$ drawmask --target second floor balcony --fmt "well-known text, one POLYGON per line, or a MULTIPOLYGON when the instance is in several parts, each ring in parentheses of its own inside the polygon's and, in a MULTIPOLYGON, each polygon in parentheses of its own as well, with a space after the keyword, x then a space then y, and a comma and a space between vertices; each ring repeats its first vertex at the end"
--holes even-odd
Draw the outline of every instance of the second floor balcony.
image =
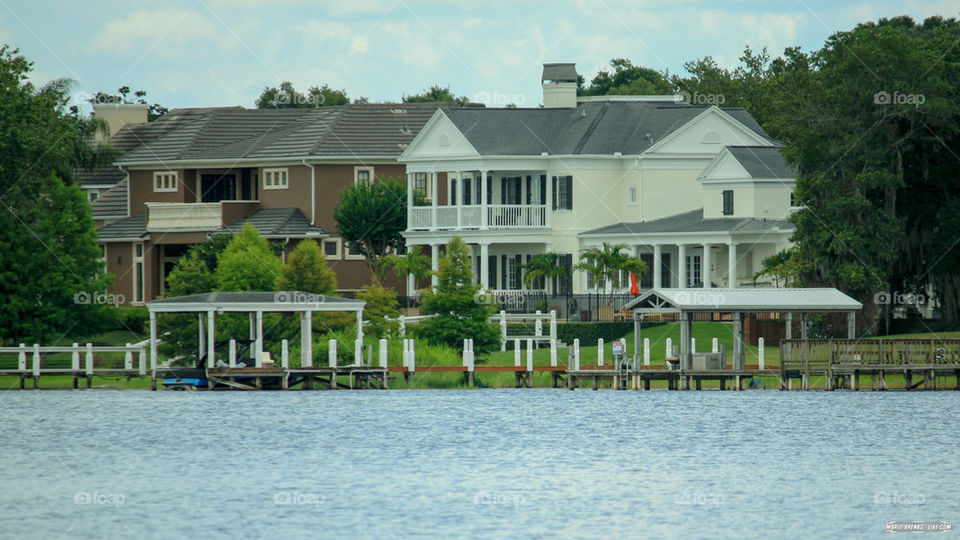
POLYGON ((505 204, 491 204, 487 205, 415 206, 409 209, 408 218, 408 230, 449 230, 472 229, 482 230, 487 229, 544 229, 549 227, 548 209, 547 205, 505 204))
POLYGON ((218 229, 242 218, 259 208, 259 201, 222 201, 216 202, 181 203, 171 202, 147 202, 147 231, 171 231, 184 230, 201 231, 218 229))

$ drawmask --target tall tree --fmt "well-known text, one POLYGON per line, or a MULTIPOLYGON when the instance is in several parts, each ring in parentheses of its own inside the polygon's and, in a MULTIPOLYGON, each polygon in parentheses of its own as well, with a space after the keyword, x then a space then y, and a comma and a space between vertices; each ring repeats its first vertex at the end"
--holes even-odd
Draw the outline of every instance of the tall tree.
POLYGON ((586 96, 613 95, 654 95, 671 94, 673 89, 667 75, 646 67, 636 66, 629 60, 621 58, 611 59, 610 64, 613 69, 612 73, 604 70, 599 71, 588 86, 582 87, 579 93, 586 96))
POLYGON ((392 249, 399 251, 405 243, 401 233, 406 227, 407 212, 406 203, 406 183, 400 180, 391 178, 376 178, 369 182, 358 182, 341 192, 340 199, 333 213, 340 236, 358 253, 363 255, 376 281, 381 282, 384 274, 383 257, 392 249))
POLYGON ((464 96, 456 97, 450 90, 449 86, 443 87, 437 85, 433 85, 423 93, 405 96, 401 99, 405 103, 432 102, 449 102, 462 106, 468 103, 468 98, 464 96))
POLYGON ((446 253, 440 260, 437 274, 438 282, 436 287, 425 291, 422 306, 422 312, 433 317, 426 319, 416 326, 415 333, 432 343, 462 350, 464 338, 474 338, 474 350, 480 353, 489 352, 498 348, 500 338, 496 326, 488 321, 496 308, 491 304, 477 301, 480 286, 473 283, 469 249, 460 237, 453 237, 446 247, 446 253))
POLYGON ((291 253, 276 283, 277 290, 286 291, 300 291, 319 294, 329 295, 335 292, 337 285, 336 274, 328 265, 324 254, 316 242, 310 238, 300 242, 291 253))
MULTIPOLYGON (((133 93, 133 97, 129 97, 130 91, 130 86, 123 86, 117 90, 117 94, 112 94, 104 92, 96 92, 89 101, 93 104, 115 103, 122 104, 135 104, 148 105, 148 122, 152 122, 167 113, 169 109, 157 103, 150 103, 146 100, 147 92, 144 90, 138 90, 133 93)), ((71 109, 76 113, 76 106, 71 109)))
POLYGON ((33 65, 15 49, 0 45, 0 299, 0 342, 43 342, 66 335, 82 333, 94 328, 105 318, 102 310, 108 308, 95 302, 97 292, 103 297, 110 278, 102 275, 96 236, 88 204, 72 179, 76 168, 107 165, 115 155, 104 145, 90 146, 94 134, 105 129, 101 122, 71 114, 67 108, 70 92, 70 81, 58 80, 38 89, 28 81, 33 65))
POLYGON ((218 290, 227 291, 274 291, 274 284, 282 272, 282 262, 273 252, 267 240, 261 236, 253 225, 246 223, 239 234, 234 235, 230 243, 218 257, 218 265, 215 273, 218 290))

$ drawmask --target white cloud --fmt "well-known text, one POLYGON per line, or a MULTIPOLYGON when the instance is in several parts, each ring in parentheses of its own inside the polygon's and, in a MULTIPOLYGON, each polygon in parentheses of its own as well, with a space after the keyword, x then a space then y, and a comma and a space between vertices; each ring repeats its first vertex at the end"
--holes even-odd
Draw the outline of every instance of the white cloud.
POLYGON ((106 52, 135 57, 147 54, 167 59, 181 58, 185 51, 195 54, 204 47, 214 45, 224 48, 236 45, 237 40, 231 32, 220 24, 195 11, 176 8, 165 8, 153 10, 140 10, 121 18, 114 19, 104 24, 100 32, 92 41, 92 47, 94 51, 106 52))

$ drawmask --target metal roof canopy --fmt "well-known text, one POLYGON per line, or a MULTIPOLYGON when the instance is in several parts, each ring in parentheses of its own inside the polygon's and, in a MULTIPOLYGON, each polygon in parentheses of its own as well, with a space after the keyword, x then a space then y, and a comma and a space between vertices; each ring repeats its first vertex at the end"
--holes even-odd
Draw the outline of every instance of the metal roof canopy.
MULTIPOLYGON (((151 369, 156 379, 158 360, 157 318, 159 313, 198 313, 198 360, 206 350, 207 367, 214 367, 216 359, 215 321, 217 314, 244 312, 250 314, 250 339, 254 341, 254 351, 256 367, 262 367, 263 349, 263 313, 286 312, 300 313, 301 367, 311 367, 313 362, 312 312, 356 312, 357 338, 361 344, 363 339, 362 316, 366 302, 362 301, 299 291, 252 291, 248 292, 211 292, 151 301, 146 303, 149 313, 151 369)), ((362 347, 356 347, 355 362, 362 363, 362 347)))
POLYGON ((679 289, 658 288, 650 290, 628 303, 623 309, 632 309, 634 313, 634 351, 640 351, 642 314, 651 313, 678 313, 680 317, 680 334, 679 351, 680 369, 686 371, 691 370, 693 353, 691 345, 692 323, 691 312, 733 312, 733 332, 734 336, 733 365, 734 370, 745 370, 744 322, 743 313, 760 312, 775 312, 786 313, 786 337, 791 338, 792 313, 797 312, 801 314, 801 338, 806 339, 806 313, 846 312, 848 317, 848 338, 855 338, 855 313, 863 307, 861 303, 834 288, 738 288, 685 288, 679 289))
POLYGON ((725 312, 847 312, 861 309, 863 304, 834 288, 735 288, 686 288, 680 289, 661 288, 650 290, 628 303, 625 307, 637 313, 725 312))

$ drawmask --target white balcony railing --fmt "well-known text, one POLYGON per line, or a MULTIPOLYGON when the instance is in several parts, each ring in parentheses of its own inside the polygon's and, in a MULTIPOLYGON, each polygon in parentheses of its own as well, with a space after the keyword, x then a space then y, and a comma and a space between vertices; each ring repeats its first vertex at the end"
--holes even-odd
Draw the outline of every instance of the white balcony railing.
POLYGON ((198 230, 215 229, 222 226, 222 208, 221 203, 178 203, 153 202, 147 203, 148 217, 147 230, 198 230))
POLYGON ((489 229, 514 229, 547 228, 547 205, 511 205, 497 204, 483 206, 479 205, 461 206, 419 206, 410 208, 408 214, 408 230, 439 230, 480 229, 485 227, 489 229), (485 209, 487 216, 486 224, 482 223, 485 209))

